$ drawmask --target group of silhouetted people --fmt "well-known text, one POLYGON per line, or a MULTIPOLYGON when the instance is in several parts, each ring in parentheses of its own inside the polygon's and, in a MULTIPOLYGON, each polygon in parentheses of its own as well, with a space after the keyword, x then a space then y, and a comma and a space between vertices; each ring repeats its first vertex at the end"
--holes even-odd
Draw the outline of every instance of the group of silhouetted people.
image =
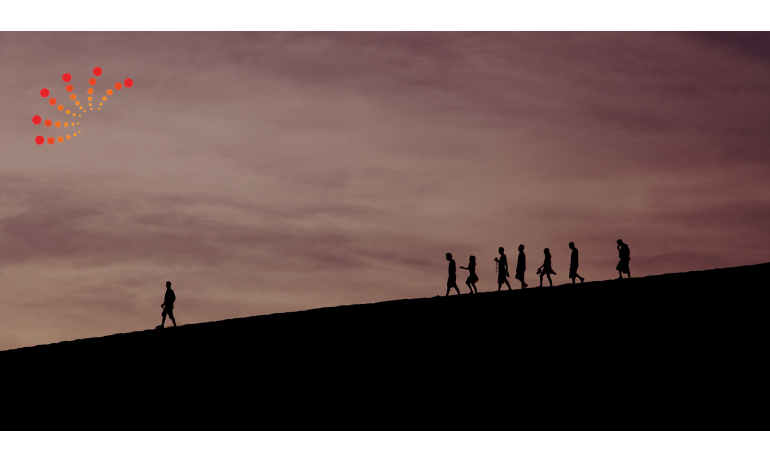
MULTIPOLYGON (((512 289, 508 279, 510 277, 507 258, 504 252, 504 247, 498 249, 500 257, 495 257, 498 288, 499 292, 502 288, 503 283, 507 286, 508 290, 512 289)), ((630 249, 622 240, 618 239, 617 244, 620 261, 616 268, 619 273, 619 279, 623 279, 622 274, 626 273, 630 279, 629 263, 630 259, 630 249)), ((556 275, 551 263, 551 254, 549 248, 544 248, 544 262, 538 269, 536 273, 540 275, 540 288, 543 284, 543 277, 547 278, 549 285, 553 286, 551 275, 556 275)), ((577 278, 582 284, 585 280, 577 273, 578 265, 578 250, 572 241, 567 245, 571 250, 569 277, 574 285, 577 278)), ((515 279, 521 281, 521 290, 530 286, 524 282, 524 275, 526 268, 526 257, 524 253, 524 245, 518 245, 519 252, 515 272, 515 279)), ((479 279, 476 273, 476 256, 470 256, 468 267, 459 267, 464 269, 470 272, 465 284, 469 287, 470 293, 478 293, 476 286, 479 279)), ((447 286, 447 297, 453 287, 460 295, 456 280, 456 265, 451 253, 447 253, 446 258, 449 262, 447 286)))
MULTIPOLYGON (((168 315, 174 327, 177 327, 173 311, 176 298, 174 292, 171 288, 171 282, 166 282, 166 290, 163 304, 161 304, 162 311, 162 323, 155 329, 163 329, 168 315)), ((500 256, 494 258, 498 275, 498 292, 504 283, 508 290, 512 289, 508 279, 510 277, 507 258, 504 252, 504 248, 500 247, 498 251, 500 256)), ((628 245, 619 239, 617 245, 620 260, 616 268, 619 273, 619 279, 623 279, 621 274, 626 273, 630 279, 629 263, 630 259, 630 251, 628 245)), ((550 250, 545 247, 543 264, 538 268, 537 272, 540 276, 540 287, 542 287, 544 275, 548 280, 549 285, 553 286, 551 275, 557 275, 552 267, 550 250)), ((521 281, 521 290, 530 286, 524 282, 524 275, 526 268, 526 257, 524 253, 524 245, 519 245, 515 273, 515 279, 521 281)), ((476 285, 479 279, 476 273, 476 257, 471 254, 467 267, 459 267, 470 272, 465 282, 471 293, 478 293, 476 285)), ((578 265, 578 251, 573 242, 569 242, 568 246, 571 250, 569 277, 574 285, 576 278, 582 283, 585 279, 577 273, 578 265)), ((449 262, 447 286, 447 297, 452 287, 460 294, 456 281, 456 265, 451 253, 447 253, 446 258, 449 262)))

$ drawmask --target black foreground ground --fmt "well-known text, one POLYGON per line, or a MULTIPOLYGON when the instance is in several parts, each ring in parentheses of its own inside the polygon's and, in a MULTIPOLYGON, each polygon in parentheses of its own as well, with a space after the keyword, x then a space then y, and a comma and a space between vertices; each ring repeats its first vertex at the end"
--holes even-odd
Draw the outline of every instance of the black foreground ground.
POLYGON ((770 275, 770 263, 742 267, 503 292, 382 302, 228 320, 73 341, 1 352, 4 429, 621 429, 768 429, 767 334, 770 320, 766 284, 770 275))

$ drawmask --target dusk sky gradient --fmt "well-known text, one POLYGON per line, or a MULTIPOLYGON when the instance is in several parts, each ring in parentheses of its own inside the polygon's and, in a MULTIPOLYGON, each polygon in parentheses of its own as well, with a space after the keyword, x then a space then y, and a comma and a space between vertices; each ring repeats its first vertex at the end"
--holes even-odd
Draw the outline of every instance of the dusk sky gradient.
MULTIPOLYGON (((514 263, 518 244, 526 245, 528 284, 534 286, 545 246, 552 251, 556 285, 567 283, 570 240, 580 249, 580 274, 590 281, 616 278, 617 238, 630 244, 632 277, 770 262, 770 33, 141 33, 0 33, 0 90, 5 111, 0 116, 0 350, 147 329, 159 324, 165 281, 171 280, 177 296, 175 317, 182 324, 320 307, 444 295, 448 252, 464 267, 470 254, 477 256, 480 292, 497 289, 494 256, 501 245, 514 263), (36 146, 35 135, 64 135, 68 131, 33 125, 32 115, 56 120, 60 114, 38 95, 44 86, 58 99, 66 96, 61 74, 71 73, 76 93, 84 91, 96 65, 105 70, 96 87, 99 96, 112 84, 130 77, 135 84, 111 97, 102 110, 79 117, 81 135, 62 144, 36 146)), ((457 270, 462 292, 467 273, 457 270)))

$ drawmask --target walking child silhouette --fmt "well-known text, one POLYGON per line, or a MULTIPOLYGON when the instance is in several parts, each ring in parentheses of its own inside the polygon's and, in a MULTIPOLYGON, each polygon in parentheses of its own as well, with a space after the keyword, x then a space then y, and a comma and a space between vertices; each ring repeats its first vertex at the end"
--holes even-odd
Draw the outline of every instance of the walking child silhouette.
POLYGON ((469 270, 470 274, 466 280, 466 284, 469 288, 471 293, 478 293, 475 283, 479 281, 478 277, 475 270, 476 266, 476 257, 471 255, 469 258, 469 262, 468 267, 461 267, 459 268, 469 270))

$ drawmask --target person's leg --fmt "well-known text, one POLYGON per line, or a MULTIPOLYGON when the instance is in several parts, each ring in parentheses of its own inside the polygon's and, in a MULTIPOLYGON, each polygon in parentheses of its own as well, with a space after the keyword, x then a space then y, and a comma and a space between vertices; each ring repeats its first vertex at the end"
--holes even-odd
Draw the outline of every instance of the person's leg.
POLYGON ((173 317, 173 312, 169 312, 169 317, 172 322, 174 327, 176 327, 177 326, 175 320, 174 315, 173 317))
POLYGON ((462 293, 459 290, 459 288, 455 283, 454 287, 456 290, 458 295, 462 293))
POLYGON ((500 291, 502 286, 502 283, 498 283, 498 290, 496 291, 500 291))
POLYGON ((165 322, 166 318, 166 313, 163 313, 162 316, 162 322, 160 326, 163 327, 164 327, 165 322))
POLYGON ((572 284, 575 284, 575 277, 571 277, 572 281, 572 284))
POLYGON ((471 283, 466 282, 466 284, 469 288, 469 290, 472 294, 473 292, 473 287, 472 289, 471 283))
POLYGON ((446 296, 448 296, 450 292, 451 286, 449 285, 447 285, 447 289, 445 297, 446 296))
POLYGON ((475 283, 471 283, 472 286, 471 293, 474 293, 474 291, 477 295, 478 291, 476 287, 475 283))
POLYGON ((549 285, 552 286, 553 286, 552 283, 551 276, 550 278, 550 274, 551 273, 547 274, 547 278, 549 282, 549 285))
POLYGON ((618 273, 619 271, 619 278, 617 279, 622 279, 622 273, 619 269, 618 273))
MULTIPOLYGON (((581 281, 582 284, 584 280, 584 278, 582 277, 578 274, 576 274, 577 278, 581 281)), ((573 282, 574 284, 574 280, 573 278, 573 282)))
POLYGON ((505 282, 506 286, 507 286, 508 290, 512 290, 511 286, 510 285, 508 280, 506 278, 505 282))
POLYGON ((542 287, 543 279, 544 274, 542 272, 540 275, 540 287, 542 287))
POLYGON ((630 268, 628 272, 627 271, 628 278, 631 278, 630 273, 630 268))

